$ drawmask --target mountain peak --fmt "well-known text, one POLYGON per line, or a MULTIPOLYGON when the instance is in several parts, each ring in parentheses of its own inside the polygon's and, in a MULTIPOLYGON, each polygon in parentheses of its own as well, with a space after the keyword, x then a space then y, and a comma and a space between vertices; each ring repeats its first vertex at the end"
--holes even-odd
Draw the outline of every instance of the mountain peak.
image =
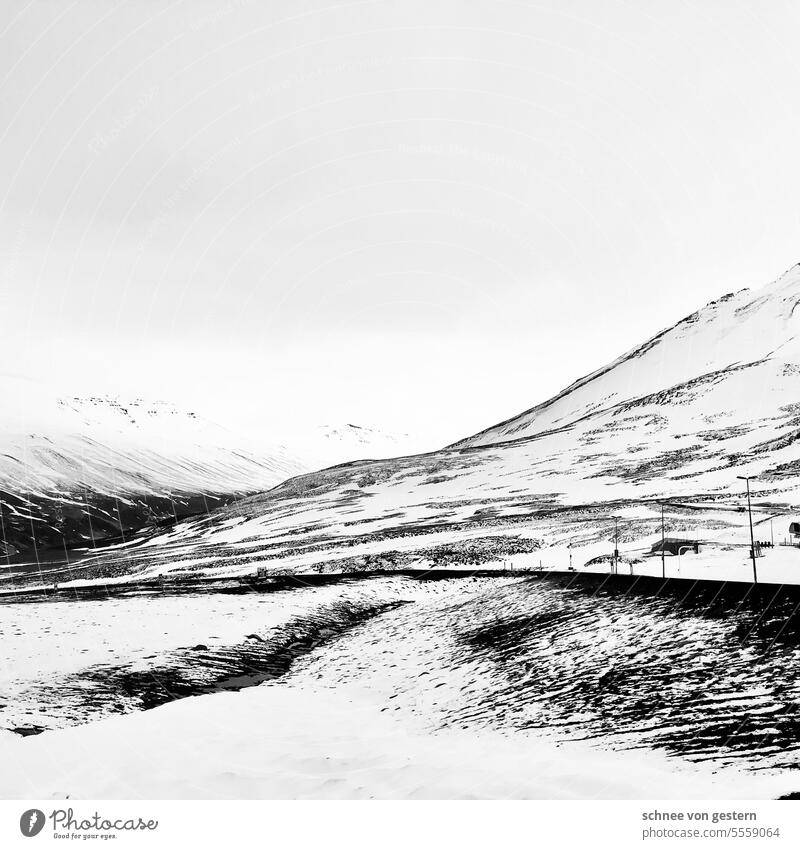
POLYGON ((800 291, 800 261, 792 266, 763 288, 766 290, 776 288, 784 288, 790 286, 796 286, 800 291))
POLYGON ((551 398, 508 420, 457 443, 457 447, 484 445, 536 436, 551 430, 566 427, 575 422, 643 396, 668 391, 683 384, 734 368, 771 359, 792 359, 800 343, 800 267, 798 263, 760 291, 745 289, 718 298, 599 369, 579 379, 551 398))
POLYGON ((800 262, 790 268, 767 285, 754 293, 753 305, 761 306, 768 303, 773 303, 778 311, 782 313, 787 319, 799 313, 795 309, 800 302, 800 262))

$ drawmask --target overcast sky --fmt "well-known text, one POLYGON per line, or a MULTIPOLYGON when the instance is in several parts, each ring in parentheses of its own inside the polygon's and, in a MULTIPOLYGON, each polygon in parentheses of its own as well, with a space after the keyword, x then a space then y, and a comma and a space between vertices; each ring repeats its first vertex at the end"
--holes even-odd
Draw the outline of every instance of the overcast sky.
POLYGON ((527 408, 726 291, 764 285, 800 259, 800 6, 787 0, 680 2, 425 0, 342 2, 314 0, 2 1, 0 12, 0 353, 4 371, 51 380, 73 393, 111 392, 170 400, 228 422, 281 430, 297 423, 354 422, 418 434, 436 448, 527 408))

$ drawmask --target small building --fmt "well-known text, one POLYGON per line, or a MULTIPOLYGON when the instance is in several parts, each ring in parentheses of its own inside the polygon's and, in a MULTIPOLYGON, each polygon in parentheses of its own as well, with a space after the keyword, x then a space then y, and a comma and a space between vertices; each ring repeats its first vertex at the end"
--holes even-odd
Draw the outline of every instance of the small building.
POLYGON ((651 554, 661 554, 663 549, 664 554, 677 555, 679 554, 690 553, 698 554, 700 550, 700 542, 695 540, 671 537, 666 537, 663 541, 659 540, 651 545, 651 554))
POLYGON ((795 537, 800 537, 800 522, 791 522, 789 526, 789 532, 790 536, 795 537))

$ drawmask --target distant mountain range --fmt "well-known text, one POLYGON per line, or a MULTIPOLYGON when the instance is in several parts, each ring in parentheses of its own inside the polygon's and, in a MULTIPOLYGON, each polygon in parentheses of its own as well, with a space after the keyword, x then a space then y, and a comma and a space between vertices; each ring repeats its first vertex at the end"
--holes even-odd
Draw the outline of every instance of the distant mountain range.
POLYGON ((166 524, 188 514, 203 512, 237 496, 266 489, 309 467, 278 449, 266 454, 243 444, 238 436, 207 421, 166 404, 106 397, 61 398, 47 387, 30 381, 1 377, 0 384, 4 412, 0 421, 0 554, 37 553, 37 549, 62 548, 120 538, 146 524, 166 524))
POLYGON ((737 475, 753 475, 756 497, 781 511, 797 506, 800 473, 800 265, 760 291, 744 290, 723 296, 615 360, 516 417, 433 453, 354 462, 292 478, 266 492, 238 500, 208 516, 190 521, 148 543, 146 551, 126 550, 127 565, 118 564, 110 571, 155 574, 173 569, 199 568, 219 574, 247 573, 257 566, 306 569, 365 568, 370 565, 445 561, 457 549, 471 563, 564 544, 578 533, 587 541, 603 539, 611 512, 626 510, 641 534, 654 532, 659 498, 692 504, 686 523, 696 522, 696 504, 707 505, 708 527, 725 525, 743 486, 737 475), (214 566, 185 566, 186 552, 193 560, 214 566))
POLYGON ((144 527, 166 526, 185 516, 202 513, 248 494, 267 490, 291 476, 368 454, 379 458, 399 454, 405 438, 356 425, 322 426, 290 434, 283 444, 263 444, 263 440, 232 431, 167 403, 110 397, 61 397, 50 387, 27 380, 0 375, 0 396, 4 400, 0 425, 0 559, 21 553, 36 556, 81 546, 120 541, 144 527))

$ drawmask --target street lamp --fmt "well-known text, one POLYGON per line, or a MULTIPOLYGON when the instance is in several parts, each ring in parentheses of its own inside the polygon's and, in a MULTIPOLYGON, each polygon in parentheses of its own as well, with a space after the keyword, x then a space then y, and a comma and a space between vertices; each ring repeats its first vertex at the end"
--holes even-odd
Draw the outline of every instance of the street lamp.
POLYGON ((747 496, 750 534, 751 544, 751 555, 754 579, 754 583, 758 584, 757 574, 753 528, 750 491, 749 483, 752 478, 749 476, 737 476, 737 479, 745 480, 747 485, 747 496))
POLYGON ((614 550, 611 563, 611 568, 612 574, 616 574, 618 571, 618 558, 619 560, 618 541, 619 537, 618 530, 618 517, 614 517, 615 528, 614 535, 614 550))

